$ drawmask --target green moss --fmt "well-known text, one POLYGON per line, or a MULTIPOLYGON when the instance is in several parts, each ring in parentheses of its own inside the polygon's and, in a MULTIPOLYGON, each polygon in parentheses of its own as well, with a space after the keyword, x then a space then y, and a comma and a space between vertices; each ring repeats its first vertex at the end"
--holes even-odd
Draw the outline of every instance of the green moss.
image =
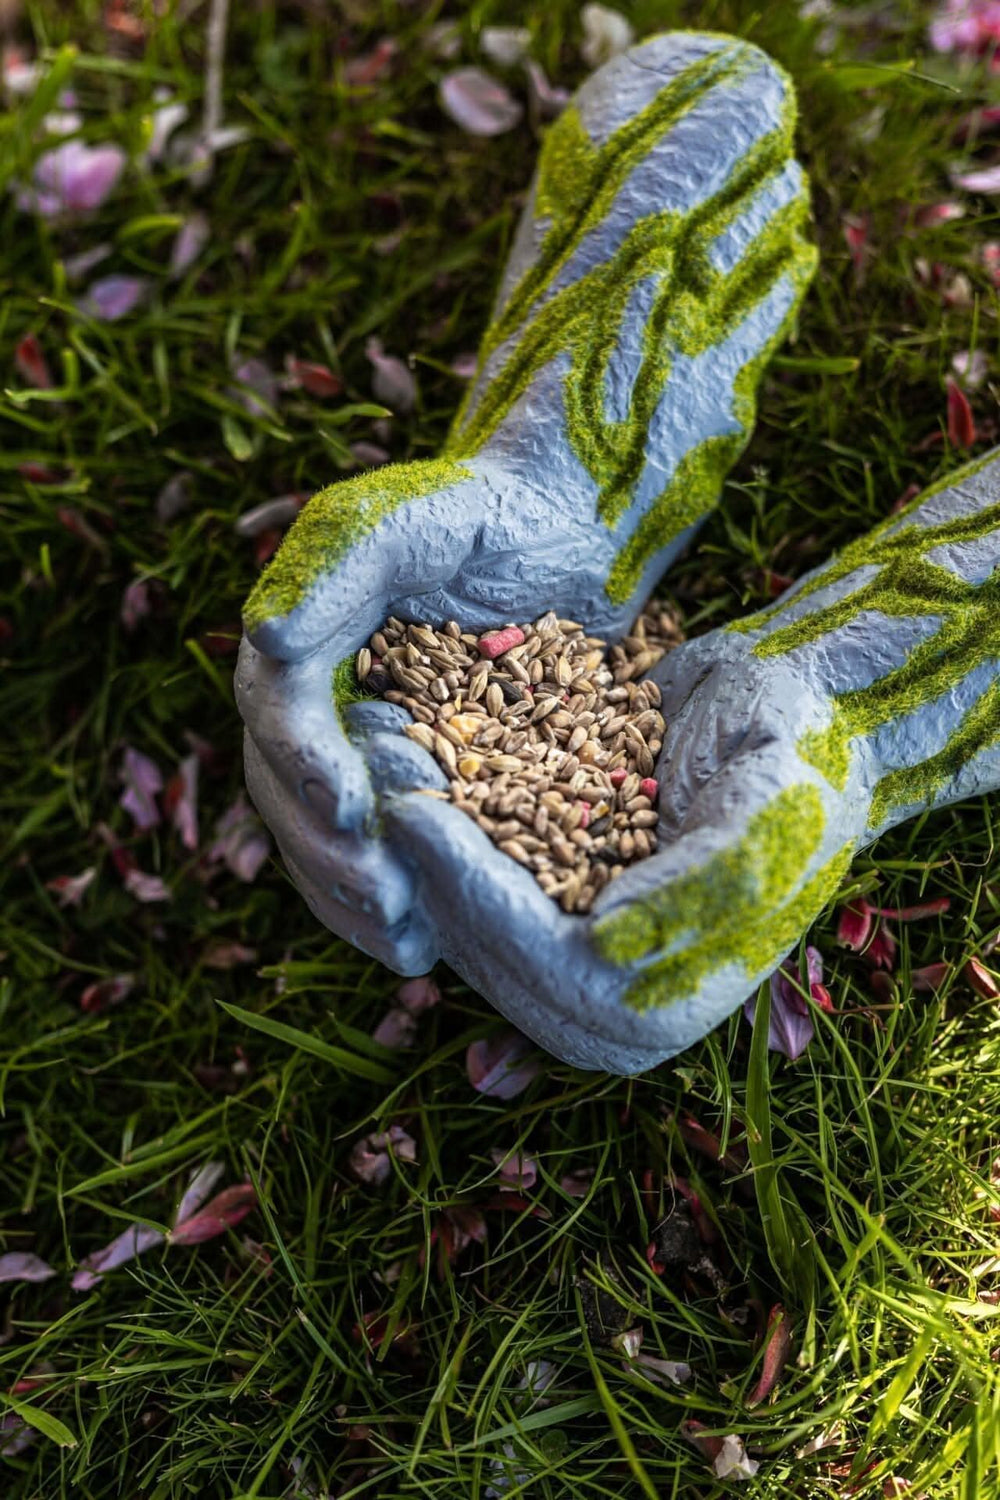
POLYGON ((301 603, 313 583, 343 557, 347 550, 403 504, 457 484, 473 476, 468 468, 446 458, 383 467, 331 485, 317 494, 307 504, 276 555, 258 581, 244 608, 244 624, 249 631, 270 619, 288 614, 301 603))
POLYGON ((760 973, 782 956, 831 896, 850 860, 850 849, 843 850, 804 885, 801 876, 821 846, 825 825, 823 799, 815 785, 804 783, 784 790, 751 819, 742 838, 695 869, 667 883, 662 890, 612 913, 595 924, 595 940, 600 952, 617 965, 632 964, 679 943, 678 951, 657 959, 630 987, 626 999, 638 1008, 667 1003, 671 995, 690 995, 708 973, 727 964, 741 962, 748 975, 760 973))
MULTIPOLYGON (((776 214, 749 252, 731 272, 718 272, 710 258, 711 245, 790 160, 795 124, 794 99, 788 82, 783 115, 776 129, 754 145, 720 191, 687 213, 661 212, 636 222, 612 257, 545 299, 541 298, 583 238, 608 213, 623 182, 666 132, 712 87, 738 78, 755 56, 730 47, 688 68, 599 149, 590 142, 577 111, 568 109, 549 133, 540 157, 535 211, 551 219, 535 264, 527 271, 483 339, 482 360, 516 334, 514 348, 485 391, 470 400, 456 420, 447 451, 457 457, 469 456, 488 440, 541 369, 564 351, 571 355, 563 392, 569 442, 598 487, 598 514, 613 527, 627 508, 646 462, 649 429, 677 352, 693 357, 727 339, 782 275, 791 274, 800 296, 815 269, 815 252, 802 235, 810 212, 805 194, 776 214), (656 284, 627 417, 612 422, 604 416, 607 374, 633 294, 646 279, 656 284)), ((754 390, 766 359, 787 330, 792 314, 764 352, 739 373, 734 394, 735 432, 708 440, 686 457, 616 561, 607 590, 616 603, 629 596, 650 556, 714 505, 723 475, 744 445, 754 418, 754 390)))
MULTIPOLYGON (((755 644, 753 653, 763 658, 776 657, 817 642, 868 612, 891 618, 927 618, 937 620, 937 627, 914 647, 901 664, 867 686, 836 694, 832 721, 825 730, 811 731, 799 744, 800 753, 838 788, 845 786, 852 743, 952 692, 975 668, 1000 656, 1000 575, 992 575, 980 584, 966 582, 947 568, 928 561, 928 554, 943 544, 973 541, 1000 529, 1000 503, 930 525, 902 525, 896 516, 855 542, 797 592, 796 602, 865 568, 877 571, 846 596, 776 628, 755 644)), ((889 773, 876 788, 872 827, 881 822, 891 809, 927 797, 953 777, 973 755, 1000 736, 1000 705, 991 690, 976 704, 942 750, 923 764, 889 773)), ((976 473, 984 461, 978 460, 920 497, 920 503, 976 473)), ((769 609, 730 628, 744 630, 780 619, 782 610, 769 609)))

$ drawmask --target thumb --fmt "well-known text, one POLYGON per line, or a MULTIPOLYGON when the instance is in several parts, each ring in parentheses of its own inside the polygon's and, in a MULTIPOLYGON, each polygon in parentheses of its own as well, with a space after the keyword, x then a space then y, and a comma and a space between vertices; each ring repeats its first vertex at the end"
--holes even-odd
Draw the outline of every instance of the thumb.
POLYGON ((306 505, 247 601, 243 617, 246 631, 255 648, 282 661, 296 661, 325 645, 332 661, 347 655, 385 621, 395 599, 429 591, 452 578, 465 559, 482 518, 484 488, 470 466, 444 459, 386 466, 334 484, 321 491, 306 505))

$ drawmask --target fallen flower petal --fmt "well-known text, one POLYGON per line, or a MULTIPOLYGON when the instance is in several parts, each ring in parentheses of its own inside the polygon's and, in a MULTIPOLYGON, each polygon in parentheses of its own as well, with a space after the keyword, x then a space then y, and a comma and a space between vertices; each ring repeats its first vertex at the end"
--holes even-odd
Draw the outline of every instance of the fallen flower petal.
POLYGON ((221 1235, 241 1222, 257 1205, 256 1192, 250 1183, 241 1183, 226 1189, 209 1202, 207 1206, 178 1223, 169 1235, 170 1245, 195 1245, 221 1235))
POLYGON ((13 1457, 24 1451, 36 1441, 39 1433, 12 1410, 0 1414, 0 1457, 13 1457))
POLYGON ((611 1340, 611 1347, 630 1361, 635 1359, 640 1351, 643 1338, 643 1329, 640 1325, 614 1335, 611 1340))
POLYGON ((72 1290, 87 1290, 97 1283, 104 1274, 125 1264, 165 1240, 164 1232, 147 1224, 132 1224, 105 1247, 87 1256, 79 1265, 71 1280, 72 1290))
POLYGON ((211 237, 211 228, 207 216, 199 211, 188 216, 178 231, 171 249, 168 271, 169 279, 176 280, 183 276, 198 259, 211 237))
POLYGON ((874 909, 863 897, 858 899, 842 908, 839 917, 836 938, 837 942, 855 952, 860 952, 864 949, 871 937, 874 909))
POLYGON ((791 1353, 791 1335, 789 1319, 784 1309, 779 1303, 772 1307, 768 1317, 763 1360, 760 1376, 747 1399, 748 1406, 754 1407, 762 1403, 771 1393, 791 1353))
POLYGON ((395 996, 396 1002, 414 1016, 441 1003, 442 996, 439 988, 430 975, 423 975, 404 981, 397 990, 395 996))
MULTIPOLYGON (((771 998, 768 1045, 770 1050, 780 1051, 794 1061, 800 1056, 813 1038, 815 1033, 808 1003, 800 991, 798 980, 798 972, 793 960, 788 959, 770 978, 771 998)), ((811 988, 822 983, 822 958, 818 950, 811 946, 806 949, 808 984, 811 988)), ((745 1002, 744 1012, 747 1019, 752 1025, 756 1012, 756 993, 745 1002)))
POLYGON ((232 374, 242 389, 235 389, 230 393, 249 415, 258 418, 271 418, 278 403, 279 395, 276 377, 268 364, 263 359, 253 356, 234 362, 232 374))
POLYGON ((926 228, 953 221, 964 217, 967 211, 965 205, 956 200, 946 200, 919 208, 914 217, 914 221, 918 228, 926 228))
POLYGON ((179 1225, 192 1216, 207 1199, 225 1170, 225 1164, 221 1162, 208 1162, 195 1171, 182 1197, 175 1216, 175 1225, 179 1225))
POLYGON ((845 215, 842 220, 842 227, 858 284, 862 282, 871 250, 869 242, 870 217, 867 213, 858 215, 845 215))
POLYGON ((349 1161, 350 1170, 361 1182, 378 1186, 386 1182, 392 1173, 391 1156, 401 1161, 412 1163, 416 1161, 416 1142, 402 1127, 394 1125, 386 1132, 373 1132, 359 1139, 353 1146, 349 1161))
POLYGON ((513 1029, 470 1043, 466 1055, 466 1068, 469 1081, 477 1092, 508 1100, 523 1092, 539 1071, 539 1062, 527 1058, 532 1049, 527 1038, 513 1029))
POLYGON ((524 27, 502 26, 485 26, 480 33, 479 41, 481 50, 488 60, 501 67, 515 67, 525 59, 531 38, 529 30, 524 27))
POLYGON ((161 819, 155 796, 164 789, 162 775, 156 763, 148 756, 128 745, 125 750, 119 776, 126 788, 118 803, 129 813, 133 820, 137 831, 145 832, 158 825, 161 819))
POLYGON ((1000 192, 1000 162, 990 167, 952 175, 952 181, 954 185, 967 191, 987 195, 1000 192))
POLYGON ((392 1050, 404 1050, 413 1046, 416 1040, 417 1025, 415 1016, 405 1009, 397 1006, 391 1008, 373 1030, 371 1034, 372 1040, 392 1050))
POLYGON ((989 362, 984 352, 979 349, 970 352, 966 349, 957 352, 952 358, 951 364, 956 376, 962 380, 967 389, 976 390, 984 383, 989 371, 989 362))
POLYGON ((37 160, 33 174, 33 186, 17 191, 17 204, 22 211, 35 213, 44 218, 55 218, 90 212, 101 206, 117 184, 126 163, 125 152, 114 144, 91 146, 76 139, 66 141, 42 154, 37 160))
POLYGON ((194 752, 182 759, 176 772, 166 785, 163 798, 164 811, 178 834, 184 847, 191 851, 196 850, 198 843, 198 818, 197 803, 198 793, 199 757, 194 752))
POLYGON ((753 1478, 758 1473, 759 1463, 747 1457, 743 1439, 734 1434, 730 1434, 723 1437, 721 1450, 714 1460, 713 1467, 718 1478, 745 1479, 753 1478))
POLYGON ((506 1153, 502 1148, 494 1147, 489 1154, 497 1168, 503 1187, 526 1192, 531 1190, 537 1180, 537 1164, 534 1158, 517 1151, 506 1153))
POLYGON ((966 449, 974 445, 977 438, 976 426, 971 406, 966 395, 955 379, 950 376, 946 378, 947 400, 947 430, 949 442, 955 447, 966 449))
POLYGON ((307 497, 300 493, 289 493, 264 502, 244 512, 237 518, 233 528, 237 535, 247 538, 255 537, 272 528, 284 529, 296 518, 307 497))
POLYGON ((493 137, 513 129, 522 118, 523 109, 503 84, 482 69, 474 66, 466 66, 446 74, 439 85, 439 99, 441 106, 451 119, 469 134, 485 137, 493 137))
POLYGON ((167 89, 158 89, 155 96, 159 106, 153 111, 149 127, 149 136, 144 155, 147 163, 158 163, 165 154, 169 140, 174 131, 187 120, 189 113, 187 105, 172 99, 167 89))
POLYGON ((941 987, 952 971, 952 965, 947 962, 938 962, 911 971, 910 978, 912 990, 921 992, 934 991, 941 987))
POLYGON ((172 476, 161 488, 156 499, 156 514, 159 521, 165 524, 174 520, 192 503, 191 487, 194 475, 187 471, 180 471, 172 476))
POLYGON ((962 971, 963 977, 973 990, 984 999, 997 999, 1000 995, 1000 989, 994 976, 976 957, 970 957, 963 966, 962 971))
POLYGON ((897 951, 897 943, 891 931, 880 921, 864 954, 865 961, 874 969, 882 968, 891 971, 894 967, 897 951))
POLYGON ((160 876, 143 872, 137 868, 130 868, 126 872, 122 881, 126 891, 141 903, 146 904, 171 900, 170 890, 160 876))
POLYGON ((53 382, 41 345, 35 335, 27 334, 18 343, 15 350, 15 367, 23 379, 33 388, 43 390, 51 389, 53 382))
POLYGON ((381 80, 389 74, 392 63, 398 51, 398 44, 394 38, 386 36, 380 39, 369 52, 350 59, 345 65, 344 72, 345 82, 354 87, 365 87, 381 80))
POLYGON ((91 284, 78 305, 81 311, 97 320, 111 322, 117 321, 134 311, 145 298, 152 285, 148 278, 122 274, 114 274, 97 280, 91 284))
POLYGON ((86 1013, 96 1014, 101 1012, 109 1006, 114 1006, 123 1002, 134 990, 136 982, 135 974, 122 973, 88 984, 80 995, 80 1008, 86 1013))
POLYGON ((208 853, 209 862, 223 860, 235 877, 249 884, 253 881, 270 855, 271 838, 241 792, 215 825, 215 840, 208 853))
POLYGON ((412 411, 416 403, 417 391, 415 380, 407 365, 398 357, 385 354, 380 340, 374 337, 367 339, 364 352, 372 366, 372 391, 378 401, 404 415, 412 411))
POLYGON ((907 907, 893 908, 870 908, 874 914, 883 917, 905 922, 943 913, 949 910, 951 905, 951 899, 946 897, 932 899, 927 902, 907 907))
POLYGON ((303 389, 309 394, 319 398, 333 397, 342 394, 344 387, 342 379, 322 363, 300 359, 289 354, 284 361, 289 384, 303 389))
POLYGON ((577 1199, 584 1199, 589 1192, 593 1181, 594 1171, 590 1168, 580 1168, 562 1176, 559 1183, 560 1189, 568 1195, 577 1199))
POLYGON ((618 11, 599 3, 588 3, 583 6, 580 14, 583 31, 583 39, 580 50, 584 61, 590 69, 595 69, 603 63, 631 46, 635 35, 633 28, 625 16, 618 11))
POLYGON ((46 888, 54 894, 60 907, 76 907, 97 875, 96 867, 88 867, 76 876, 58 876, 46 883, 46 888))
POLYGON ((660 1384, 673 1385, 682 1385, 688 1383, 691 1377, 691 1366, 687 1363, 662 1359, 648 1354, 638 1353, 634 1361, 646 1374, 648 1378, 660 1384))
POLYGON ((689 1442, 706 1458, 713 1463, 722 1451, 723 1443, 722 1437, 710 1433, 705 1424, 696 1419, 685 1419, 680 1426, 681 1435, 689 1442))
POLYGON ((0 1256, 0 1283, 19 1281, 39 1283, 49 1279, 56 1274, 55 1270, 35 1254, 28 1252, 10 1252, 0 1256))
POLYGON ((350 445, 353 457, 359 465, 369 468, 380 467, 390 461, 390 455, 388 451, 379 445, 363 441, 357 441, 350 445))
POLYGON ((233 940, 219 940, 208 945, 202 955, 201 962, 204 967, 216 970, 227 971, 240 964, 256 962, 258 951, 233 940))
POLYGON ((123 627, 130 633, 136 629, 140 621, 150 613, 149 582, 143 579, 134 579, 126 588, 123 594, 119 613, 123 627))

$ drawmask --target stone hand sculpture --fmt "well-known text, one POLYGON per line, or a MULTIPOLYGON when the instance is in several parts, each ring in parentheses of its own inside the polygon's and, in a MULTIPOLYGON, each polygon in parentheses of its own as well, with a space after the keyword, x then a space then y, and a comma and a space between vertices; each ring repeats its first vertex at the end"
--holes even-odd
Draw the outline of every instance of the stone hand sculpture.
POLYGON ((480 629, 557 610, 612 640, 626 628, 659 576, 717 500, 724 474, 750 435, 758 375, 791 323, 814 266, 804 177, 791 156, 795 109, 788 79, 758 50, 722 36, 662 36, 605 64, 549 132, 471 389, 440 460, 385 468, 333 486, 310 502, 248 602, 237 682, 251 795, 275 833, 290 872, 320 921, 404 974, 425 971, 440 955, 549 1050, 582 1065, 633 1072, 677 1051, 712 1027, 789 948, 828 896, 868 827, 859 804, 863 774, 845 748, 839 790, 817 758, 803 758, 809 732, 820 737, 839 687, 870 670, 856 625, 846 665, 829 677, 767 653, 747 631, 716 633, 674 653, 660 668, 669 732, 660 761, 662 852, 608 886, 590 918, 564 915, 462 812, 415 790, 443 785, 436 763, 398 732, 407 715, 388 703, 338 704, 338 668, 389 614, 480 629))

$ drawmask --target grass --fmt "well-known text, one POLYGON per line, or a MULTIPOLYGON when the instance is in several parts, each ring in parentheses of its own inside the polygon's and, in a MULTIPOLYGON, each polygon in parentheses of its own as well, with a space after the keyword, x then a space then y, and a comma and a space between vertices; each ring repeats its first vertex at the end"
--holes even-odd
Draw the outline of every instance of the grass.
MULTIPOLYGON (((543 1497, 882 1496, 894 1475, 929 1497, 1000 1495, 1000 1334, 995 1325, 991 1165, 1000 1148, 1000 1013, 958 978, 957 965, 1000 937, 992 797, 913 821, 858 858, 846 892, 877 891, 883 905, 949 895, 950 912, 903 928, 895 978, 875 994, 864 962, 836 948, 832 913, 814 929, 836 1009, 798 1064, 764 1053, 739 1015, 678 1060, 637 1081, 584 1075, 547 1059, 529 1089, 508 1103, 473 1093, 463 1066, 467 1044, 502 1028, 481 1001, 444 973, 445 1004, 422 1017, 415 1050, 388 1054, 367 1037, 395 990, 393 977, 318 928, 275 862, 249 884, 204 866, 162 827, 137 839, 118 804, 120 751, 130 743, 172 770, 197 732, 214 748, 201 782, 202 850, 240 785, 239 732, 229 686, 241 602, 256 575, 253 544, 232 535, 236 516, 273 495, 316 489, 351 464, 350 443, 374 439, 365 336, 415 362, 421 403, 387 438, 395 458, 436 452, 462 388, 449 362, 475 347, 537 148, 530 123, 497 145, 461 135, 435 104, 441 64, 424 46, 441 9, 375 0, 361 7, 234 7, 226 74, 226 120, 248 128, 200 192, 179 168, 133 169, 93 220, 58 232, 2 203, 0 503, 7 560, 4 692, 0 1251, 35 1250, 61 1271, 49 1283, 0 1287, 0 1399, 38 1428, 38 1441, 0 1463, 5 1497, 488 1496, 492 1490, 543 1497), (225 1239, 151 1254, 76 1294, 63 1273, 139 1217, 166 1225, 189 1171, 212 1158, 258 1184, 261 1208, 225 1239), (718 1231, 725 1297, 703 1279, 654 1274, 644 1254, 675 1173, 691 1181, 718 1231), (281 362, 286 352, 328 363, 346 383, 336 401, 289 394, 273 416, 250 417, 230 392, 233 351, 281 362), (60 259, 102 242, 113 248, 103 268, 152 276, 157 290, 143 310, 113 325, 81 316, 60 259), (354 1140, 396 1123, 419 1147, 381 1189, 357 1184, 347 1167, 354 1140), (689 1419, 743 1437, 761 1467, 750 1483, 719 1480, 680 1428, 689 1419), (750 1410, 765 1312, 780 1301, 791 1322, 793 1355, 771 1400, 750 1410), (123 888, 99 824, 106 823, 171 890, 170 903, 138 905, 123 888), (642 1325, 644 1352, 691 1364, 688 1385, 657 1385, 609 1345, 607 1328, 642 1325), (523 1210, 497 1209, 493 1147, 530 1150, 540 1174, 523 1210), (33 331, 64 388, 58 404, 19 397, 12 351, 33 331), (200 205, 213 236, 198 266, 175 284, 162 274, 177 219, 200 205), (366 92, 345 83, 344 63, 388 34, 399 44, 390 74, 366 92), (481 1208, 489 1237, 451 1261, 440 1252, 445 1210, 481 1208), (155 496, 178 469, 191 473, 191 507, 167 525, 156 521, 155 496), (125 971, 139 982, 120 1007, 80 1009, 86 985, 125 971), (61 909, 45 883, 95 864, 98 875, 79 906, 61 909), (945 957, 957 970, 939 994, 912 993, 910 968, 945 957), (693 1147, 688 1115, 746 1154, 723 1165, 693 1147), (152 610, 130 634, 119 621, 123 590, 147 580, 152 610), (225 971, 208 966, 220 940, 252 946, 256 959, 225 971), (542 1361, 556 1371, 543 1401, 524 1388, 542 1361), (559 1186, 566 1172, 593 1172, 583 1200, 559 1186), (50 467, 53 483, 23 478, 25 462, 50 467)), ((630 11, 640 32, 686 23, 739 32, 769 48, 797 77, 823 262, 796 342, 774 363, 752 447, 728 487, 725 508, 669 582, 695 631, 764 601, 772 574, 795 576, 887 512, 897 495, 958 463, 944 434, 944 378, 956 351, 979 348, 997 373, 997 301, 979 249, 998 231, 991 199, 967 198, 967 217, 921 229, 914 210, 948 194, 948 167, 989 148, 956 141, 956 124, 1000 84, 925 54, 926 8, 843 12, 830 52, 817 46, 827 22, 733 0, 686 7, 641 0, 630 11), (844 215, 870 219, 860 278, 843 236, 844 215), (941 288, 961 271, 969 292, 948 305, 941 288)), ((30 4, 21 26, 76 90, 92 135, 142 151, 157 86, 200 106, 203 11, 149 20, 145 47, 108 31, 95 4, 30 4)), ((582 77, 576 0, 455 7, 466 62, 482 23, 528 19, 536 58, 564 85, 582 77)), ((27 178, 50 86, 0 120, 4 179, 27 178)), ((991 385, 972 396, 983 440, 997 425, 991 385)))

